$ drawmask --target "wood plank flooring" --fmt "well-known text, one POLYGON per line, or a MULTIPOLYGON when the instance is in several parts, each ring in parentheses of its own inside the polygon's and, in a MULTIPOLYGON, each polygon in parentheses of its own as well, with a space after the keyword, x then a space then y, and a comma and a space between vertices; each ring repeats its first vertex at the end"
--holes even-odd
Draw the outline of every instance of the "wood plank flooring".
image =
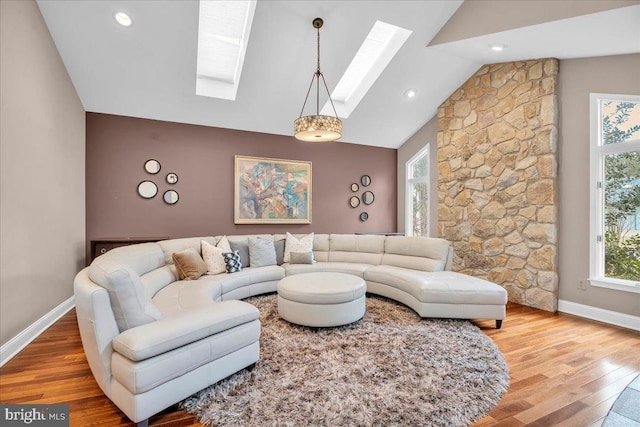
MULTIPOLYGON (((557 426, 594 427, 600 425, 618 395, 640 372, 640 333, 591 321, 561 313, 550 313, 515 304, 509 303, 505 322, 500 330, 493 329, 494 321, 477 321, 485 334, 491 337, 504 354, 510 370, 511 386, 497 406, 485 417, 475 423, 475 427, 496 426, 557 426)), ((73 309, 58 321, 13 359, 0 369, 0 403, 69 403, 71 412, 70 426, 128 426, 133 425, 102 393, 93 378, 83 352, 73 309)), ((173 408, 151 418, 150 426, 201 426, 194 417, 173 408)))

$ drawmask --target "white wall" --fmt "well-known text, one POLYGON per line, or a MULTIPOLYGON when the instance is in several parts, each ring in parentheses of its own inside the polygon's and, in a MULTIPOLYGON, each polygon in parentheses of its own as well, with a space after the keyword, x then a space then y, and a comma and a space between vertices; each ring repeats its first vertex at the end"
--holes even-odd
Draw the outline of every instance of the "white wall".
POLYGON ((72 295, 72 278, 84 264, 85 214, 85 113, 36 3, 31 0, 19 1, 0 1, 0 147, 1 174, 0 181, 0 343, 5 343, 72 295))
POLYGON ((422 149, 429 143, 430 169, 430 174, 429 233, 431 237, 437 237, 437 144, 436 140, 437 130, 437 117, 434 117, 410 138, 398 149, 397 158, 397 192, 398 196, 397 209, 398 232, 405 232, 405 193, 406 169, 406 162, 422 149))
POLYGON ((640 294, 587 286, 587 290, 579 290, 577 287, 580 280, 586 280, 589 275, 589 165, 590 140, 589 93, 629 94, 640 95, 640 54, 565 60, 560 62, 558 99, 559 105, 559 245, 559 299, 631 315, 640 316, 640 294))

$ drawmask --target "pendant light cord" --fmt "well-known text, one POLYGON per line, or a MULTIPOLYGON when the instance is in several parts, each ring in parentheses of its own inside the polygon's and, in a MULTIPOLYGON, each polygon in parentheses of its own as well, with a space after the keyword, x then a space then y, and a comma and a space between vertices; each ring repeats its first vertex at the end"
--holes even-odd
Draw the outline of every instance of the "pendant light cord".
POLYGON ((317 95, 316 104, 316 115, 319 115, 319 85, 320 81, 319 76, 323 76, 320 70, 320 29, 318 26, 317 31, 317 70, 315 74, 317 80, 316 83, 316 97, 317 95))
POLYGON ((316 106, 317 108, 316 115, 320 115, 319 107, 320 77, 321 77, 330 102, 336 118, 338 118, 337 112, 334 105, 327 85, 324 77, 321 71, 320 64, 320 27, 317 27, 317 69, 312 77, 310 85, 305 98, 301 112, 299 117, 301 118, 303 114, 310 91, 313 85, 314 79, 317 79, 316 84, 316 106))
POLYGON ((317 28, 317 69, 316 73, 319 74, 321 74, 320 67, 320 28, 317 28))

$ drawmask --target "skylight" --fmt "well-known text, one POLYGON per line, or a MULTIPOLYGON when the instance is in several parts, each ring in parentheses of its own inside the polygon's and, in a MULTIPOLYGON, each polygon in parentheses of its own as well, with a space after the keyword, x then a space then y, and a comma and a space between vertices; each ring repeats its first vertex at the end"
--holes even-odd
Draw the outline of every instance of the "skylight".
MULTIPOLYGON (((352 113, 371 87, 403 45, 411 34, 412 31, 386 23, 377 20, 331 95, 338 117, 347 118, 352 113)), ((333 110, 328 100, 320 114, 333 115, 333 110)))
POLYGON ((198 42, 196 94, 200 95, 231 100, 235 100, 243 65, 250 32, 256 5, 256 1, 242 1, 238 0, 222 1, 200 0, 198 42))

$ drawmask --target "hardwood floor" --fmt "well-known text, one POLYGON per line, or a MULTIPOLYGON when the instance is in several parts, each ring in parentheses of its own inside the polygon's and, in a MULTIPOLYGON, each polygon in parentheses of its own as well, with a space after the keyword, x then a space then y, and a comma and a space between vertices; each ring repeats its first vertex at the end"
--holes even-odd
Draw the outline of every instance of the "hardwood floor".
MULTIPOLYGON (((475 427, 496 426, 599 426, 618 395, 640 372, 640 333, 599 323, 560 313, 554 314, 511 303, 507 306, 507 317, 501 330, 493 329, 494 321, 476 322, 494 341, 504 354, 510 369, 511 385, 499 404, 487 416, 475 423, 475 427)), ((102 393, 93 379, 82 349, 74 309, 58 321, 13 359, 0 369, 0 403, 69 403, 71 412, 70 426, 128 426, 132 424, 102 393)), ((195 419, 184 412, 173 409, 152 417, 150 426, 200 426, 195 419)))

